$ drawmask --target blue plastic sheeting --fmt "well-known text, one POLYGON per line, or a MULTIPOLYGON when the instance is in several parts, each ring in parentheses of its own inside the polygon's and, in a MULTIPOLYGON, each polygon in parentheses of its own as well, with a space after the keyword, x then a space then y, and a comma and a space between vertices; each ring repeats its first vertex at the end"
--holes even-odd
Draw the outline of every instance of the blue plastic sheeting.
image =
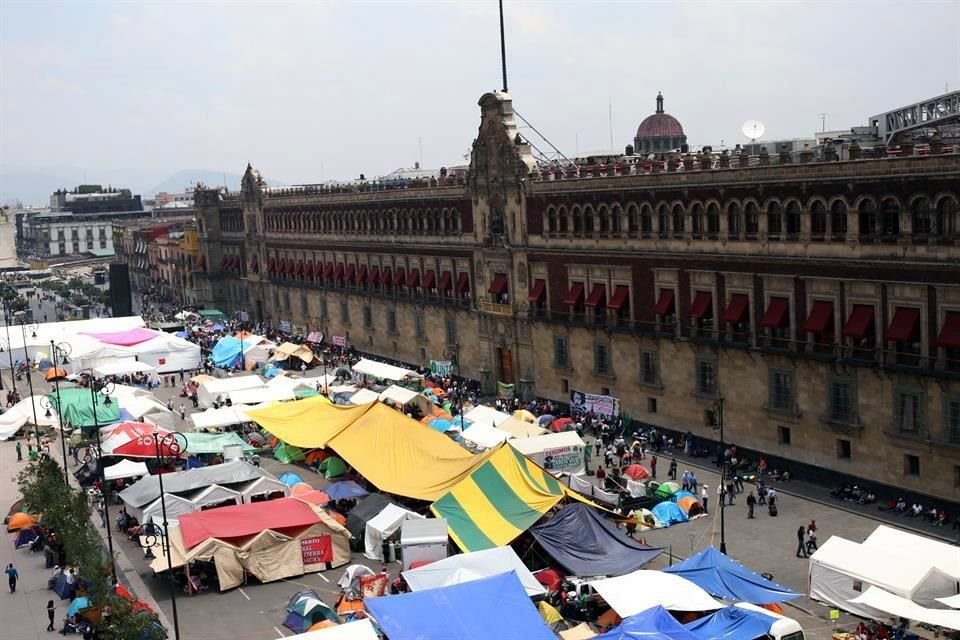
POLYGON ((215 366, 219 367, 230 368, 235 366, 241 361, 241 341, 232 336, 225 336, 218 341, 211 351, 211 359, 215 366))
POLYGON ((585 576, 608 575, 619 575, 635 571, 663 552, 664 548, 654 548, 635 541, 602 516, 598 511, 582 503, 575 503, 564 507, 549 521, 534 526, 530 532, 547 553, 571 575, 585 576))
POLYGON ((68 608, 66 613, 67 617, 71 617, 75 616, 77 612, 90 606, 89 599, 85 596, 80 596, 73 599, 68 608))
POLYGON ((354 481, 342 481, 331 484, 323 490, 331 500, 339 500, 359 498, 367 496, 370 493, 364 489, 354 481))
POLYGON ((664 569, 665 572, 676 574, 691 581, 715 597, 758 605, 781 602, 798 597, 800 594, 767 579, 738 563, 712 546, 682 562, 664 569))
POLYGON ((666 526, 687 521, 689 518, 678 505, 672 502, 663 502, 653 507, 651 511, 658 521, 666 526))
POLYGON ((364 602, 386 636, 392 640, 491 640, 556 640, 555 636, 532 603, 515 572, 511 572, 447 587, 369 599, 364 602))
POLYGON ((174 335, 179 338, 187 338, 189 335, 189 333, 185 331, 179 331, 181 332, 176 332, 174 335))
POLYGON ((290 487, 294 486, 296 484, 303 482, 302 478, 298 475, 294 473, 290 472, 284 472, 278 479, 285 484, 290 487))
POLYGON ((703 640, 700 636, 694 634, 677 621, 668 611, 661 606, 657 606, 627 618, 618 626, 603 634, 595 636, 595 640, 703 640))
POLYGON ((759 638, 764 638, 776 621, 774 617, 761 613, 744 609, 734 606, 730 606, 688 624, 684 626, 700 640, 753 640, 759 638))

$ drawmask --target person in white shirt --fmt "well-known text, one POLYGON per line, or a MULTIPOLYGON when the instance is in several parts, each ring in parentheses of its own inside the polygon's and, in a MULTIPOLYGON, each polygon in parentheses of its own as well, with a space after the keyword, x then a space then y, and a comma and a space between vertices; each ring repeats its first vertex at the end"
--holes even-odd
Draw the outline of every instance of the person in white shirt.
POLYGON ((708 499, 709 501, 708 485, 705 484, 701 486, 701 501, 705 514, 708 514, 708 499))

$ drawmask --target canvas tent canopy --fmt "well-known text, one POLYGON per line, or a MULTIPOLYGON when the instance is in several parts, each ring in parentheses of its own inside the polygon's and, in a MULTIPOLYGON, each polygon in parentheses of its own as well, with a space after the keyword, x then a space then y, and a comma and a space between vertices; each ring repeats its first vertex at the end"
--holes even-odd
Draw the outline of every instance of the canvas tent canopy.
POLYGON ((102 394, 91 394, 90 389, 76 387, 61 390, 59 394, 53 393, 47 396, 53 408, 62 418, 64 423, 76 427, 92 427, 110 424, 120 419, 120 410, 119 403, 102 394))
POLYGON ((289 361, 292 365, 296 360, 296 365, 299 366, 300 362, 307 364, 312 364, 315 359, 314 353, 309 346, 303 345, 299 345, 289 342, 285 342, 276 347, 274 354, 270 359, 274 361, 289 361))
POLYGON ((865 604, 853 602, 871 585, 924 607, 940 607, 936 598, 957 594, 956 579, 917 557, 909 551, 859 544, 833 535, 810 557, 809 568, 810 597, 864 617, 875 618, 879 612, 865 604))
POLYGON ((230 391, 227 395, 233 405, 257 405, 263 403, 286 401, 291 401, 296 399, 296 395, 292 390, 275 387, 270 387, 265 385, 261 387, 230 391))
POLYGON ((543 435, 549 433, 549 431, 533 423, 521 419, 515 416, 511 416, 509 420, 502 422, 496 426, 498 429, 507 433, 510 437, 517 438, 530 438, 543 435))
POLYGON ((681 576, 698 585, 713 596, 733 601, 743 601, 758 605, 784 602, 799 597, 800 594, 767 579, 752 571, 711 546, 684 561, 664 569, 665 572, 681 576))
POLYGON ((494 408, 482 405, 478 405, 464 414, 464 420, 472 424, 484 424, 490 426, 498 426, 512 418, 509 414, 498 411, 494 408))
MULTIPOLYGON (((240 483, 248 482, 265 475, 261 469, 242 461, 238 460, 221 464, 164 474, 164 493, 182 494, 216 484, 228 487, 240 483)), ((147 476, 120 492, 119 496, 129 508, 138 509, 160 497, 159 482, 157 476, 147 476)))
POLYGON ((188 455, 207 454, 222 454, 225 446, 238 445, 242 447, 245 452, 251 452, 255 450, 252 446, 243 440, 237 433, 231 432, 225 433, 184 433, 183 436, 186 442, 186 452, 188 455))
MULTIPOLYGON (((599 640, 702 640, 681 625, 663 606, 656 606, 645 610, 622 621, 620 625, 602 634, 593 637, 599 640)), ((742 636, 739 640, 752 640, 742 636)))
POLYGON ((532 527, 530 532, 547 554, 570 574, 582 576, 615 575, 630 572, 638 569, 662 553, 665 549, 651 547, 635 541, 607 520, 595 509, 581 503, 565 505, 549 520, 532 527))
POLYGON ((218 397, 226 399, 231 392, 261 388, 265 386, 264 381, 256 374, 201 381, 197 390, 197 397, 200 408, 209 408, 218 397))
POLYGON ((252 421, 241 407, 233 406, 226 406, 216 409, 209 409, 191 414, 190 417, 196 431, 204 431, 210 429, 215 429, 248 422, 252 421))
POLYGON ((461 438, 466 442, 480 448, 487 449, 492 449, 503 443, 510 437, 509 434, 490 425, 478 422, 471 425, 461 432, 461 438))
POLYGON ((100 365, 94 369, 94 374, 99 377, 119 376, 138 373, 153 374, 154 377, 157 371, 156 367, 132 358, 127 359, 118 359, 111 363, 105 363, 100 365))
POLYGON ((528 596, 533 598, 543 596, 546 590, 523 563, 512 547, 506 546, 455 555, 414 569, 403 571, 402 575, 412 591, 420 591, 459 584, 512 571, 516 574, 528 596))
POLYGON ((143 508, 138 519, 142 523, 152 522, 155 524, 162 524, 164 513, 164 505, 166 509, 166 515, 168 522, 174 525, 178 524, 178 519, 182 514, 197 512, 197 508, 193 501, 186 498, 170 494, 165 494, 162 498, 158 498, 143 508))
POLYGON ((456 638, 460 640, 555 640, 555 636, 546 624, 524 590, 515 573, 509 572, 500 575, 445 587, 370 599, 366 600, 366 605, 387 637, 393 640, 418 640, 426 638, 456 638))
POLYGON ((871 586, 861 595, 851 601, 853 605, 883 612, 886 617, 900 617, 915 621, 942 627, 956 631, 960 631, 960 611, 949 609, 939 609, 922 606, 906 598, 896 595, 877 587, 871 586))
POLYGON ((290 495, 290 487, 276 479, 264 476, 239 487, 238 490, 241 494, 245 503, 255 502, 259 500, 273 499, 281 497, 286 497, 290 495))
POLYGON ((635 615, 652 607, 659 606, 671 611, 712 611, 722 606, 700 587, 685 579, 675 575, 657 571, 639 570, 622 576, 596 580, 589 583, 604 599, 617 614, 624 618, 635 615))
POLYGON ((391 402, 401 405, 405 405, 415 400, 420 394, 416 391, 411 390, 397 385, 391 385, 378 395, 378 400, 385 402, 391 402))
POLYGON ((704 617, 686 624, 685 628, 700 640, 751 640, 759 638, 766 638, 777 620, 773 615, 731 605, 704 617))
POLYGON ((7 440, 27 424, 34 424, 34 414, 40 426, 53 426, 58 424, 58 418, 54 408, 51 409, 51 417, 46 417, 45 400, 44 396, 35 396, 26 398, 17 403, 0 416, 0 440, 7 440))
POLYGON ((136 462, 129 460, 121 460, 119 463, 104 467, 104 479, 109 481, 124 478, 129 478, 150 475, 147 466, 144 462, 136 462))
POLYGON ((882 549, 909 549, 911 556, 919 556, 922 563, 930 565, 960 581, 960 547, 945 543, 934 539, 884 525, 880 525, 862 542, 864 546, 882 549))
POLYGON ((228 504, 237 505, 243 502, 241 494, 238 492, 216 484, 214 484, 205 488, 197 490, 183 496, 192 502, 198 511, 221 506, 228 504))
POLYGON ((412 370, 383 363, 363 358, 358 363, 354 364, 351 368, 354 373, 358 373, 378 379, 393 381, 398 382, 408 379, 418 379, 423 377, 421 375, 412 370))
POLYGON ((388 504, 376 515, 366 522, 364 534, 364 557, 384 562, 383 551, 383 542, 399 532, 404 521, 410 519, 422 519, 423 516, 393 504, 388 504))
POLYGON ((367 496, 358 502, 347 516, 346 526, 354 539, 358 541, 364 539, 366 524, 374 517, 381 512, 389 505, 395 504, 384 494, 375 493, 367 496))
POLYGON ((510 445, 545 469, 555 474, 563 473, 578 474, 584 472, 584 454, 586 445, 579 435, 574 431, 567 431, 511 440, 510 445))
POLYGON ((354 405, 361 405, 379 401, 379 394, 372 390, 368 389, 361 389, 352 394, 349 399, 349 402, 354 405))

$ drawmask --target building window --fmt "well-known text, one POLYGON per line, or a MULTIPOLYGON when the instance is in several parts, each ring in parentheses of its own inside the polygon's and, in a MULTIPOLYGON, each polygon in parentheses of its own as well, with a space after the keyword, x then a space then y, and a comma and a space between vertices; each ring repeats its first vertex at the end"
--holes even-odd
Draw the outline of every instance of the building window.
POLYGON ((717 392, 717 387, 715 367, 715 363, 712 359, 698 358, 696 362, 696 391, 701 394, 708 395, 715 395, 717 392))
POLYGON ((828 417, 830 421, 845 424, 855 424, 857 420, 856 403, 854 397, 854 391, 852 381, 840 379, 829 379, 828 384, 828 417))
POLYGON ((387 321, 387 333, 396 335, 397 331, 396 311, 391 309, 387 311, 386 315, 387 321))
POLYGON ((565 378, 564 378, 560 380, 561 384, 561 393, 565 394, 569 393, 569 380, 565 378))
POLYGON ((609 346, 606 342, 596 342, 594 345, 594 373, 601 375, 611 375, 612 366, 611 366, 609 346))
POLYGON ((340 302, 340 319, 341 323, 347 324, 350 320, 349 315, 349 306, 347 302, 340 302))
POLYGON ((953 485, 955 489, 960 489, 960 465, 953 465, 953 485))
POLYGON ((449 345, 453 345, 457 343, 457 332, 456 317, 447 317, 445 320, 445 325, 446 343, 449 345))
POLYGON ((370 306, 363 306, 363 324, 364 328, 372 328, 372 314, 370 306))
POLYGON ((415 334, 418 339, 422 339, 425 333, 424 326, 424 317, 422 312, 418 310, 414 312, 415 334))
POLYGON ((837 439, 837 455, 838 459, 846 460, 850 460, 852 456, 851 442, 846 439, 837 439))
POLYGON ((301 296, 301 312, 304 316, 308 314, 308 300, 306 296, 301 296))
POLYGON ((920 476, 920 461, 919 456, 910 454, 904 454, 904 475, 913 476, 920 476))
POLYGON ((946 442, 952 445, 960 445, 960 399, 949 398, 945 400, 944 415, 944 429, 946 442))
POLYGON ((560 368, 567 368, 569 365, 567 336, 557 335, 554 338, 554 366, 560 368))
POLYGON ((923 397, 920 392, 905 390, 896 390, 894 400, 894 428, 901 433, 917 434, 923 430, 924 420, 922 403, 923 397))
POLYGON ((640 353, 640 379, 643 384, 652 385, 659 385, 658 357, 658 352, 654 350, 642 349, 640 353))
POLYGON ((648 397, 647 402, 647 411, 652 414, 657 413, 657 398, 648 397))
POLYGON ((771 370, 769 376, 768 400, 769 408, 777 410, 790 412, 794 411, 793 392, 793 372, 782 370, 771 370))
POLYGON ((328 317, 328 304, 326 298, 320 298, 320 318, 325 321, 328 317))
POLYGON ((778 444, 788 446, 791 444, 791 431, 790 427, 782 426, 777 426, 777 432, 778 444))

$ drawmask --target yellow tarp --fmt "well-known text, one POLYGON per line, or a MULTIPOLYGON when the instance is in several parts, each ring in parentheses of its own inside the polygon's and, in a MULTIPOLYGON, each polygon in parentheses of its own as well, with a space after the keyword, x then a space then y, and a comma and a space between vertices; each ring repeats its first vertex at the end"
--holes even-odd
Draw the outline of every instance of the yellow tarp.
POLYGON ((562 622, 565 621, 556 608, 545 601, 541 600, 537 607, 540 614, 549 627, 562 622))
POLYGON ((329 446, 368 480, 384 491, 411 498, 433 501, 445 494, 487 458, 489 454, 478 456, 470 453, 443 434, 380 403, 355 408, 363 413, 354 423, 329 439, 329 446))
POLYGON ((259 425, 284 442, 302 448, 319 448, 326 447, 332 438, 343 431, 370 409, 372 405, 348 406, 334 405, 323 395, 291 402, 282 403, 276 402, 266 407, 246 410, 246 414, 259 425))

